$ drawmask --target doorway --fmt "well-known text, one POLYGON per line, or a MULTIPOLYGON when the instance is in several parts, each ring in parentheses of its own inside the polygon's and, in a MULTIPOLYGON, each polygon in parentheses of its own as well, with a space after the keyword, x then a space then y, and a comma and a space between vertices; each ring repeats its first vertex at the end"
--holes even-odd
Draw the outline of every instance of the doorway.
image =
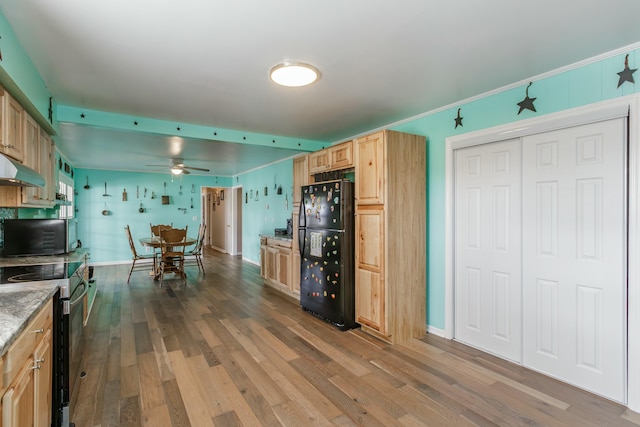
POLYGON ((218 251, 232 255, 239 255, 242 251, 242 187, 225 188, 221 187, 207 187, 203 189, 202 200, 206 210, 205 215, 207 224, 206 241, 209 247, 218 251))

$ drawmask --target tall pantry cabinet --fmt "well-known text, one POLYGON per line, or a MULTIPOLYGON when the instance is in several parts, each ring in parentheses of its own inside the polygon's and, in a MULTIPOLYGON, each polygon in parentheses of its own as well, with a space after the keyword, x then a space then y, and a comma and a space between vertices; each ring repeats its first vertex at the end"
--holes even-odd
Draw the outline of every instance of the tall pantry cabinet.
POLYGON ((397 343, 426 334, 426 137, 386 130, 356 139, 355 144, 356 254, 356 320, 365 331, 391 343, 397 343))

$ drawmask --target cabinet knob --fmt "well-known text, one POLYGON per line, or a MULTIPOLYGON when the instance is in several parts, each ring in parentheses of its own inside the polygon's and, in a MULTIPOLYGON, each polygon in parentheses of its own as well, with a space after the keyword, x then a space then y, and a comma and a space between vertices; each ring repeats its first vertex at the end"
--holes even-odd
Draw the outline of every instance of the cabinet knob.
POLYGON ((44 333, 44 330, 46 329, 42 328, 40 329, 34 330, 33 333, 44 333))

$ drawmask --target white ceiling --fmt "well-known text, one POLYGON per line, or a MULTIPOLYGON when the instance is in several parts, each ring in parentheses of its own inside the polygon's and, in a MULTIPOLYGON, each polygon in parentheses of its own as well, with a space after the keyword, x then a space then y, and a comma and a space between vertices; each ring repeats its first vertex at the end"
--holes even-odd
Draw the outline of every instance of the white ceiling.
MULTIPOLYGON (((482 0, 335 0, 313 1, 287 0, 115 0, 98 2, 82 0, 0 0, 0 7, 58 104, 157 119, 310 140, 337 141, 547 72, 640 41, 640 1, 636 0, 482 0), (320 81, 306 88, 283 88, 268 79, 269 68, 284 60, 306 61, 318 67, 322 74, 320 81)), ((77 167, 150 171, 146 164, 170 163, 172 138, 96 128, 73 124, 62 125, 58 144, 77 167)), ((291 150, 208 141, 184 139, 180 155, 188 165, 211 168, 213 175, 232 175, 292 154, 291 150)))

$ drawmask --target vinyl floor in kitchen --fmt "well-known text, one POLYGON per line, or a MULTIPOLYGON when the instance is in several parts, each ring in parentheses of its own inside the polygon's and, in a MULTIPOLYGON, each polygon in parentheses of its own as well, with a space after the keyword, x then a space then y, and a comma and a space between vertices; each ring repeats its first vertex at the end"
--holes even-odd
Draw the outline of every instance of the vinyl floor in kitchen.
POLYGON ((205 256, 206 275, 198 274, 197 266, 189 267, 187 286, 170 277, 161 289, 145 271, 134 272, 130 284, 126 284, 128 265, 94 267, 98 294, 88 326, 82 370, 87 374, 80 380, 71 419, 77 427, 96 426, 295 426, 318 425, 358 426, 432 426, 496 425, 639 426, 640 416, 624 407, 458 343, 430 335, 399 345, 390 346, 357 330, 343 332, 300 310, 298 303, 263 284, 256 265, 207 249, 205 256))

